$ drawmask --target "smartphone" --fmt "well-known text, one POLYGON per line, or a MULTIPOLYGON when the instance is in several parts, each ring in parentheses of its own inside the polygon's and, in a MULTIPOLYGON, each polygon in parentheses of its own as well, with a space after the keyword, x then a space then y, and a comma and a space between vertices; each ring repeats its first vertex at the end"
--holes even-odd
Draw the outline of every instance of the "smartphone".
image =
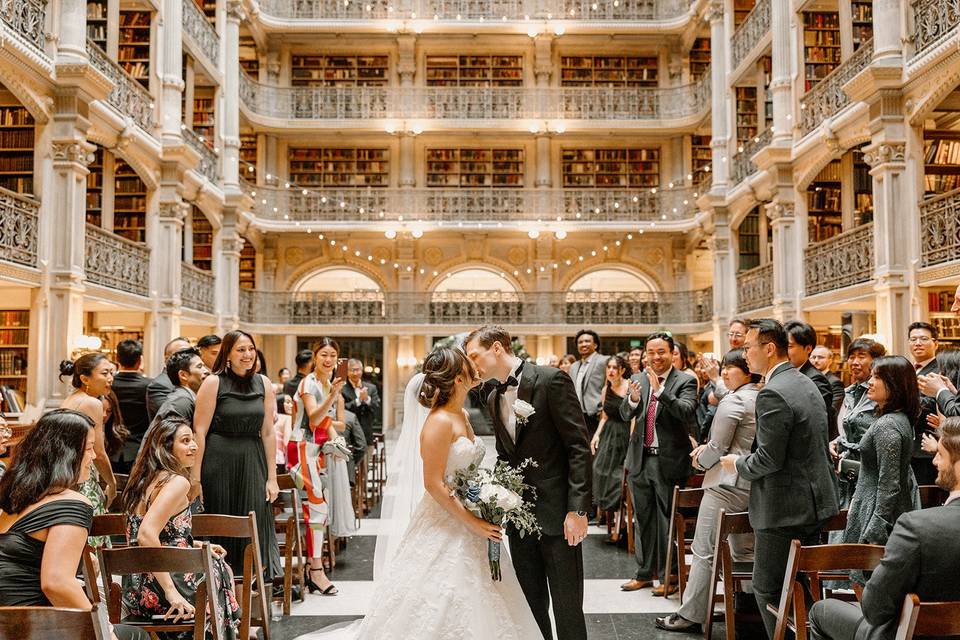
POLYGON ((348 359, 340 359, 334 374, 334 379, 339 378, 342 380, 346 380, 348 371, 348 359))
POLYGON ((708 352, 703 354, 703 358, 706 360, 718 361, 716 354, 711 352, 708 352))

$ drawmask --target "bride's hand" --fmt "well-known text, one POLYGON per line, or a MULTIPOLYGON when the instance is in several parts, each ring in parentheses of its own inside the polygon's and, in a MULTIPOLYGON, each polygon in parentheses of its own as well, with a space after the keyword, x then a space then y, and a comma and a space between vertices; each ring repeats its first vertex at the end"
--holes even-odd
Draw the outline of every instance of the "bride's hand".
POLYGON ((479 536, 494 542, 502 542, 502 528, 498 525, 490 523, 480 518, 473 516, 469 526, 472 531, 479 536))

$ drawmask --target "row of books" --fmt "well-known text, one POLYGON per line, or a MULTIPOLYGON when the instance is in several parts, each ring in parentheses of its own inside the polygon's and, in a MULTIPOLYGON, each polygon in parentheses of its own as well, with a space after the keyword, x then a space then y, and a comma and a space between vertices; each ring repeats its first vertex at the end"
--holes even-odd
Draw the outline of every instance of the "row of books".
POLYGON ((0 126, 8 127, 15 126, 33 126, 35 123, 33 118, 25 108, 21 107, 0 107, 0 126))
POLYGON ((0 130, 0 147, 7 149, 22 149, 27 150, 32 149, 34 142, 34 133, 33 129, 15 129, 11 130, 0 130))
POLYGON ((0 352, 0 376, 7 375, 7 376, 22 375, 26 375, 27 363, 26 350, 21 350, 7 349, 0 352))
POLYGON ((6 172, 15 171, 32 172, 33 168, 33 157, 32 153, 28 155, 10 156, 0 156, 0 171, 6 172))
POLYGON ((17 329, 4 329, 0 330, 0 346, 19 345, 27 344, 29 337, 29 326, 17 329))
POLYGON ((937 329, 941 339, 956 339, 960 338, 960 319, 953 317, 939 317, 931 319, 931 322, 937 329))
POLYGON ((9 413, 22 413, 24 404, 22 393, 15 388, 5 385, 0 385, 0 400, 2 400, 3 408, 4 412, 9 413))
POLYGON ((291 148, 289 151, 289 157, 294 160, 315 160, 319 159, 346 160, 351 159, 374 160, 379 160, 386 159, 388 155, 388 149, 355 149, 345 148, 341 149, 323 148, 291 148))
POLYGON ((934 139, 925 141, 924 163, 928 164, 960 164, 960 141, 934 139))
POLYGON ((29 311, 25 310, 9 310, 7 311, 0 311, 0 327, 9 328, 29 328, 29 311))

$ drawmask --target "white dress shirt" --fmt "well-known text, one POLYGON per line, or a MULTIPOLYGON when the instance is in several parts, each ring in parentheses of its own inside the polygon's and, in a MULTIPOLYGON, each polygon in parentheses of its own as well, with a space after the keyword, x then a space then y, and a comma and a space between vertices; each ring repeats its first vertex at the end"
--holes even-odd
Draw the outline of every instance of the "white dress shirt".
MULTIPOLYGON (((673 368, 672 365, 662 374, 657 377, 661 379, 661 383, 656 392, 652 391, 652 386, 647 398, 648 404, 652 395, 658 399, 658 401, 664 389, 664 385, 673 368)), ((651 444, 652 448, 659 448, 659 441, 656 428, 653 429, 653 440, 651 444)), ((630 395, 628 393, 628 402, 632 410, 636 409, 640 402, 634 403, 630 395)), ((642 433, 645 434, 646 426, 646 415, 636 416, 642 420, 643 429, 642 433)), ((645 371, 638 375, 646 375, 645 371)))
POLYGON ((522 376, 522 372, 516 372, 521 363, 519 358, 513 357, 512 374, 517 380, 517 386, 508 387, 506 391, 501 395, 500 410, 502 421, 512 441, 516 443, 516 415, 512 409, 518 395, 519 382, 522 376))

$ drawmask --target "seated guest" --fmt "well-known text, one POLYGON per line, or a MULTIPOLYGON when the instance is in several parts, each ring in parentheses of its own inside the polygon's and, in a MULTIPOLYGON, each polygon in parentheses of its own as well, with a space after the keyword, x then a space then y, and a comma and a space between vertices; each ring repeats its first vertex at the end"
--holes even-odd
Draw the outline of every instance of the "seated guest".
MULTIPOLYGON (((175 385, 164 370, 147 385, 146 400, 148 419, 152 421, 170 393, 174 390, 175 385)), ((178 337, 166 344, 164 350, 164 364, 175 352, 191 348, 189 341, 183 337, 178 337)))
MULTIPOLYGON (((44 415, 27 434, 19 446, 16 458, 0 483, 0 606, 49 606, 90 610, 91 604, 76 577, 93 517, 93 509, 89 500, 72 488, 88 480, 95 456, 95 432, 93 419, 75 410, 56 410, 44 415)), ((117 624, 113 632, 121 639, 147 639, 146 633, 117 624)))
POLYGON ((953 417, 945 420, 941 428, 942 435, 934 461, 938 474, 936 480, 939 486, 950 493, 945 506, 918 510, 903 514, 895 524, 887 542, 883 559, 866 584, 860 604, 831 599, 816 602, 810 610, 811 636, 818 640, 894 640, 904 597, 909 593, 916 593, 922 601, 960 601, 960 582, 956 578, 957 568, 960 564, 960 539, 955 535, 960 527, 960 418, 953 417))
MULTIPOLYGON (((127 518, 127 533, 130 544, 145 547, 171 547, 188 548, 195 545, 191 533, 192 516, 188 499, 190 489, 189 470, 194 464, 197 448, 191 424, 177 416, 156 421, 148 432, 133 468, 122 501, 127 518)), ((131 617, 148 619, 154 615, 164 615, 174 620, 193 617, 198 585, 209 577, 190 573, 189 574, 153 573, 123 576, 123 602, 131 617)), ((210 545, 214 555, 213 599, 224 625, 233 631, 228 635, 222 629, 219 637, 234 637, 240 622, 240 610, 233 591, 233 576, 224 560, 225 550, 217 545, 210 545)), ((208 628, 207 637, 212 635, 208 628)))
MULTIPOLYGON (((728 392, 720 402, 712 426, 709 442, 696 448, 691 454, 695 468, 707 469, 703 484, 705 490, 698 514, 692 550, 694 558, 690 574, 685 586, 680 609, 676 613, 656 619, 656 626, 669 631, 691 631, 700 628, 709 608, 713 608, 713 595, 709 590, 719 513, 722 508, 731 513, 747 511, 749 503, 749 481, 741 478, 737 472, 728 473, 718 463, 721 456, 728 454, 749 455, 756 435, 755 403, 759 390, 760 374, 751 374, 742 349, 732 349, 724 356, 721 367, 724 384, 728 392)), ((752 535, 731 535, 729 540, 734 561, 751 561, 753 553, 752 535)))
POLYGON ((173 416, 177 416, 192 423, 196 400, 196 395, 202 383, 211 372, 204 363, 197 349, 191 347, 177 352, 170 356, 167 361, 165 374, 175 387, 158 411, 156 419, 162 419, 173 416))
POLYGON ((119 412, 122 417, 122 421, 129 433, 121 449, 111 460, 115 472, 128 474, 135 459, 144 434, 149 424, 146 405, 146 390, 151 380, 141 373, 143 348, 142 343, 137 340, 123 340, 117 345, 116 352, 119 369, 114 378, 112 389, 116 394, 119 401, 119 412))

